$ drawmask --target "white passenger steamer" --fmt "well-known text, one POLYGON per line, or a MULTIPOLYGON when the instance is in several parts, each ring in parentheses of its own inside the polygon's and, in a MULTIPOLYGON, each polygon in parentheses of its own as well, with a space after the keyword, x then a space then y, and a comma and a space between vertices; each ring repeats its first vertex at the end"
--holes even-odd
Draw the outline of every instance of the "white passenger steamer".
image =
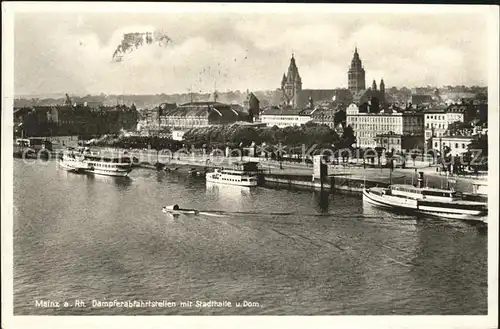
POLYGON ((221 184, 242 186, 249 187, 257 186, 258 182, 257 173, 258 175, 258 162, 235 162, 232 169, 221 168, 215 169, 215 172, 210 172, 206 174, 206 181, 208 182, 221 184))
POLYGON ((394 210, 405 211, 409 211, 437 217, 474 221, 486 222, 487 216, 487 203, 481 202, 464 200, 458 197, 457 192, 452 190, 431 188, 423 186, 423 173, 420 173, 418 186, 403 184, 397 184, 391 185, 387 188, 373 187, 374 188, 363 189, 363 200, 378 207, 394 210))
POLYGON ((96 153, 91 153, 88 149, 84 150, 68 150, 64 152, 62 157, 59 161, 60 167, 71 172, 84 173, 99 175, 121 177, 127 176, 132 171, 132 163, 130 157, 124 156, 107 156, 96 153))

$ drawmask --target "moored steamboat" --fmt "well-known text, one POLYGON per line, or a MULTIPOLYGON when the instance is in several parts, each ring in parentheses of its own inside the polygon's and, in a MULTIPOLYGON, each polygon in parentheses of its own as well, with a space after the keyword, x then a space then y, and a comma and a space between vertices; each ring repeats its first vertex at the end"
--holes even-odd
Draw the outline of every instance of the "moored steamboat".
POLYGON ((457 192, 449 189, 442 189, 423 187, 423 173, 420 173, 418 186, 403 184, 393 184, 386 188, 376 187, 363 189, 363 201, 374 205, 381 208, 403 211, 408 211, 436 217, 474 221, 487 222, 487 203, 483 202, 471 201, 459 198, 457 192))
POLYGON ((62 157, 59 161, 59 166, 66 170, 79 173, 87 173, 99 175, 121 177, 127 176, 132 171, 132 162, 129 156, 106 156, 90 152, 89 150, 81 150, 77 151, 68 151, 64 152, 62 157))
POLYGON ((214 172, 210 172, 206 174, 206 180, 207 182, 223 184, 228 185, 233 185, 249 187, 257 186, 258 182, 257 174, 258 172, 258 162, 233 162, 233 168, 229 169, 223 168, 217 168, 214 172))

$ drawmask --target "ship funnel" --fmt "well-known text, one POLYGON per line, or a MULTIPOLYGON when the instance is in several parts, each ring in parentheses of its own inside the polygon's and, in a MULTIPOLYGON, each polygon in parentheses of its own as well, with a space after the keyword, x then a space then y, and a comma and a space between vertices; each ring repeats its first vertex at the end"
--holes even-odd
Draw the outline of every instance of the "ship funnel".
POLYGON ((418 175, 418 186, 419 188, 423 188, 424 186, 424 172, 419 172, 418 175))

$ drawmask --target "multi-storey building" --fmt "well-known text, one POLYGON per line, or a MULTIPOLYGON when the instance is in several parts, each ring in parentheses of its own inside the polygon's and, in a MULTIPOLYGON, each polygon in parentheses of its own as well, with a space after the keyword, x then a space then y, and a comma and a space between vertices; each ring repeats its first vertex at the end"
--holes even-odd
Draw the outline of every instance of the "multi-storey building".
POLYGON ((138 114, 135 106, 129 107, 124 105, 108 106, 102 106, 98 108, 93 108, 83 105, 60 105, 56 106, 35 106, 18 109, 14 112, 14 119, 17 133, 26 136, 51 136, 94 135, 116 133, 123 129, 133 129, 137 124, 138 114))
POLYGON ((450 124, 456 122, 464 122, 464 114, 461 108, 453 108, 435 108, 424 111, 425 140, 428 140, 433 137, 437 137, 444 136, 450 124))
POLYGON ((424 149, 424 140, 422 136, 418 135, 407 135, 388 133, 383 134, 376 135, 376 146, 384 148, 386 152, 394 150, 397 153, 404 152, 408 153, 412 150, 420 150, 424 149))
POLYGON ((260 118, 260 122, 265 124, 269 127, 278 126, 276 127, 283 128, 289 126, 299 126, 308 122, 311 121, 311 112, 302 110, 294 109, 289 106, 285 107, 272 107, 267 109, 261 113, 260 118))
POLYGON ((407 112, 403 112, 403 135, 409 135, 424 136, 424 114, 420 112, 411 112, 405 111, 407 112))
POLYGON ((356 138, 358 147, 377 147, 377 136, 389 133, 400 135, 409 135, 418 136, 423 133, 423 115, 419 113, 403 113, 393 112, 389 110, 377 113, 360 113, 358 108, 355 104, 351 104, 347 109, 346 120, 346 124, 352 127, 356 138))
POLYGON ((468 146, 474 138, 473 136, 440 136, 431 138, 432 148, 441 152, 444 152, 445 147, 449 147, 450 151, 450 154, 454 156, 458 155, 462 155, 464 153, 468 151, 468 146))
POLYGON ((161 104, 157 110, 160 116, 160 128, 167 128, 178 131, 187 130, 192 128, 209 126, 216 124, 228 124, 240 121, 248 121, 249 117, 247 113, 233 109, 231 105, 215 102, 192 102, 176 106, 169 104, 161 104))

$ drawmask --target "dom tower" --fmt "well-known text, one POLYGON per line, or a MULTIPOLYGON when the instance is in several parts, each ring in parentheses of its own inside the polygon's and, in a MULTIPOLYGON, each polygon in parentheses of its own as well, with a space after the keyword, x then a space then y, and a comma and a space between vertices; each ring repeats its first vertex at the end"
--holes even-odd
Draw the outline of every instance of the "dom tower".
POLYGON ((292 55, 287 74, 284 74, 282 79, 281 86, 284 96, 288 105, 295 107, 297 104, 297 99, 299 94, 302 89, 302 83, 294 57, 293 53, 292 55))
POLYGON ((365 71, 363 67, 356 46, 355 50, 348 73, 348 88, 352 94, 356 94, 360 91, 365 90, 365 71))

